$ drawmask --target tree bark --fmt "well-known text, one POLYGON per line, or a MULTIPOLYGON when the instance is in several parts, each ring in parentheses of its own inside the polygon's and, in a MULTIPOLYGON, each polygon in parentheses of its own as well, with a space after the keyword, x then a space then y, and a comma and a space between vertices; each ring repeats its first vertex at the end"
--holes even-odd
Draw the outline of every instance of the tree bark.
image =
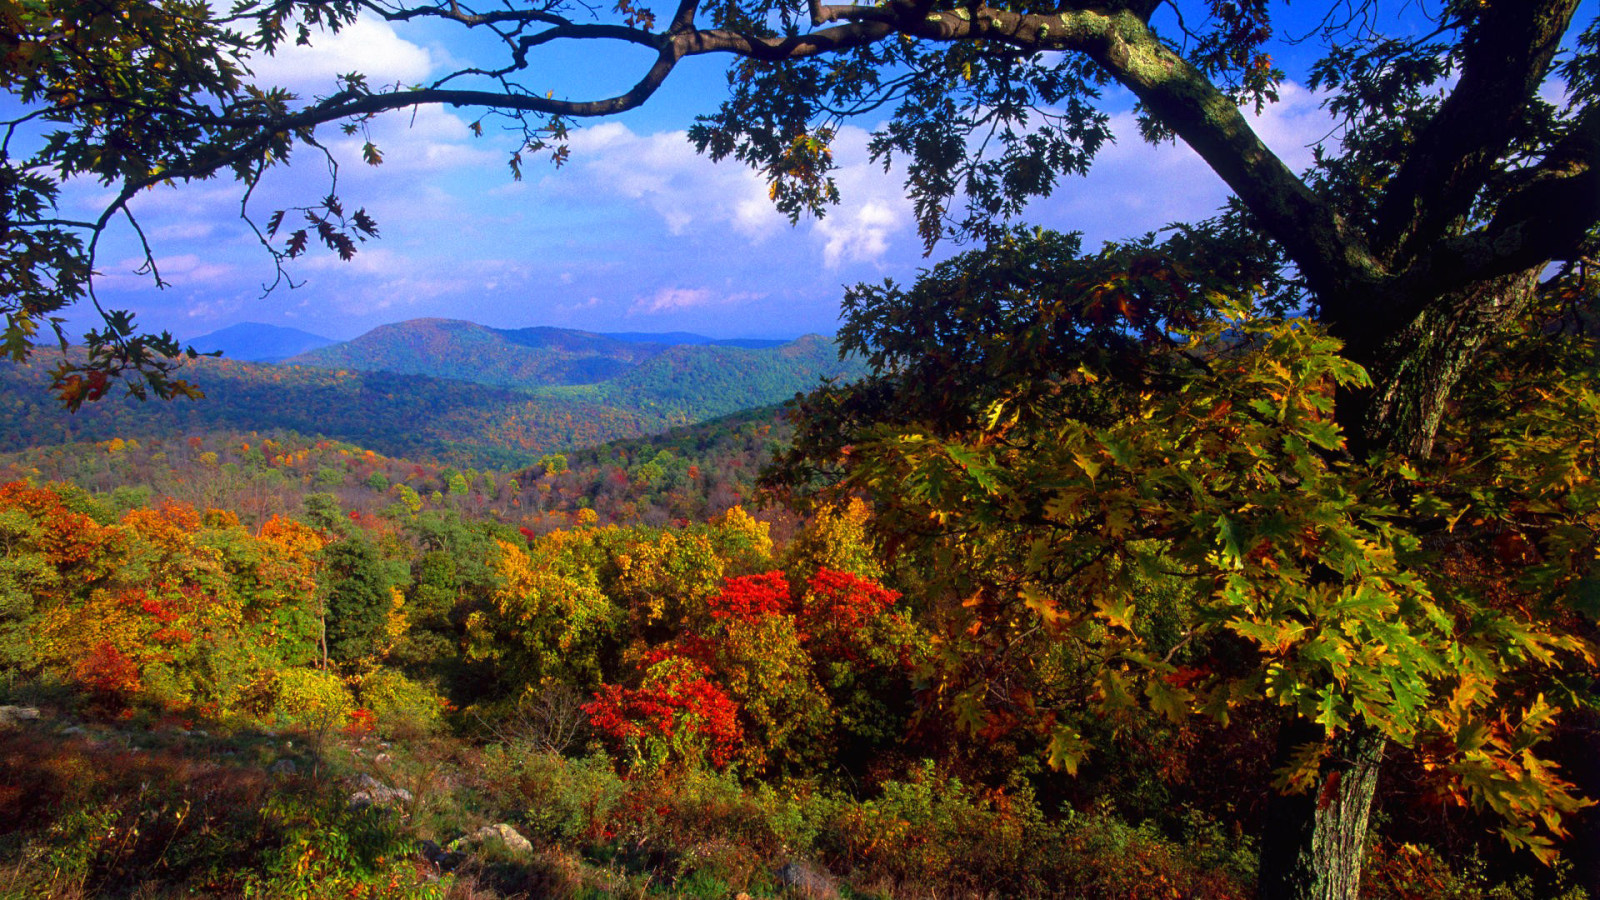
POLYGON ((1394 450, 1420 461, 1429 457, 1450 394, 1482 350, 1530 307, 1537 289, 1539 270, 1529 269, 1442 296, 1427 304, 1412 320, 1396 330, 1378 329, 1358 314, 1340 318, 1331 303, 1327 318, 1331 331, 1346 342, 1346 355, 1366 368, 1374 387, 1339 397, 1338 415, 1349 441, 1350 452, 1358 459, 1375 450, 1394 450))
MULTIPOLYGON (((1369 730, 1357 729, 1335 738, 1330 754, 1322 764, 1315 789, 1299 794, 1273 796, 1269 802, 1260 848, 1259 900, 1358 900, 1369 816, 1384 748, 1382 736, 1369 730)), ((1279 736, 1278 763, 1285 763, 1296 748, 1322 739, 1322 729, 1310 722, 1295 720, 1284 725, 1279 736)))
MULTIPOLYGON (((1450 395, 1482 349, 1528 308, 1537 289, 1539 270, 1530 269, 1436 298, 1401 329, 1390 329, 1356 315, 1327 315, 1332 331, 1346 340, 1349 355, 1368 369, 1374 387, 1338 397, 1338 413, 1357 458, 1373 451, 1392 450, 1420 460, 1429 456, 1450 395)), ((1271 798, 1260 848, 1260 900, 1358 900, 1368 818, 1384 748, 1384 738, 1373 730, 1357 728, 1337 737, 1320 770, 1315 791, 1271 798)), ((1285 725, 1279 737, 1278 765, 1286 764, 1295 748, 1324 739, 1323 729, 1310 722, 1298 719, 1285 725)), ((1325 303, 1327 312, 1357 308, 1325 303)))

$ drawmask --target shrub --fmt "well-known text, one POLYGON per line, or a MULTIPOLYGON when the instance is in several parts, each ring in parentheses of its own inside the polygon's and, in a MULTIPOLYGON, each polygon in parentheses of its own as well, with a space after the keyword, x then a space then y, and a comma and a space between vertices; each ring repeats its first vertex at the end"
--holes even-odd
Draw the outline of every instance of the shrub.
POLYGON ((277 719, 283 724, 308 728, 317 728, 342 725, 356 707, 352 695, 342 679, 328 671, 305 668, 290 668, 277 672, 274 709, 277 719))
POLYGON ((394 736, 410 736, 435 732, 439 727, 445 700, 425 685, 412 680, 392 669, 379 669, 364 678, 360 683, 359 696, 362 706, 371 711, 376 720, 376 727, 383 734, 394 736))

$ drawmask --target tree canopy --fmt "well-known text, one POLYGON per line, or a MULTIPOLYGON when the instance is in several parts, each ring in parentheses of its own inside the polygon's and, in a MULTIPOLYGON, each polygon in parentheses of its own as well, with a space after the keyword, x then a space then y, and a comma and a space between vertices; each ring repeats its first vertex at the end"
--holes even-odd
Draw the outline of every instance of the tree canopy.
MULTIPOLYGON (((690 131, 696 146, 714 158, 734 157, 764 172, 778 207, 794 217, 835 200, 830 145, 846 119, 873 123, 872 153, 881 161, 904 160, 923 240, 987 236, 1066 175, 1083 171, 1110 136, 1104 93, 1114 83, 1136 96, 1146 137, 1184 140, 1221 176, 1342 338, 1372 357, 1399 354, 1388 342, 1408 328, 1452 332, 1432 353, 1447 356, 1479 330, 1443 299, 1535 278, 1551 260, 1576 261, 1597 215, 1595 26, 1573 37, 1578 1, 1428 3, 1417 19, 1429 29, 1385 34, 1394 21, 1378 1, 1332 4, 1306 34, 1289 34, 1265 1, 978 4, 922 0, 868 6, 685 0, 669 11, 626 0, 609 10, 570 0, 533 4, 244 1, 227 10, 201 3, 7 3, 0 77, 12 97, 0 146, 0 239, 5 245, 6 352, 21 357, 65 305, 93 298, 95 253, 104 230, 129 215, 128 200, 153 185, 223 176, 238 179, 245 197, 267 169, 297 154, 321 152, 317 128, 330 124, 358 134, 373 115, 428 103, 475 109, 474 131, 500 119, 518 136, 507 157, 514 175, 532 154, 563 160, 572 122, 643 105, 687 56, 727 57, 730 96, 690 131), (483 56, 425 84, 378 86, 351 72, 321 96, 298 97, 247 78, 249 60, 363 17, 464 29, 486 35, 483 56), (1239 107, 1273 102, 1281 75, 1269 55, 1287 38, 1322 45, 1325 55, 1308 76, 1338 121, 1312 173, 1292 173, 1260 139, 1239 107), (647 47, 657 55, 630 89, 611 97, 554 97, 542 87, 541 49, 559 40, 647 47), (115 191, 98 217, 63 220, 53 207, 63 180, 95 178, 115 191), (1544 99, 1551 83, 1566 89, 1560 106, 1544 99)), ((61 369, 60 388, 69 404, 104 393, 108 376, 133 369, 130 388, 168 394, 189 390, 173 373, 174 341, 139 334, 129 316, 108 311, 87 365, 61 369)), ((347 258, 378 224, 331 188, 296 210, 260 210, 252 219, 270 253, 296 257, 316 242, 347 258)), ((1376 402, 1373 416, 1394 423, 1437 416, 1439 385, 1376 402)), ((367 143, 366 159, 381 162, 382 149, 367 143)), ((146 273, 161 283, 153 252, 146 273)))
MULTIPOLYGON (((1596 290, 1589 273, 1600 215, 1600 21, 1580 22, 1580 0, 1451 0, 1422 4, 1405 28, 1376 0, 1333 3, 1300 35, 1264 0, 1033 2, 894 0, 874 5, 682 0, 672 10, 621 0, 609 10, 570 0, 517 4, 362 0, 243 2, 224 12, 205 4, 50 0, 0 5, 0 78, 14 98, 0 143, 0 288, 7 353, 22 358, 65 305, 94 298, 97 241, 140 191, 159 184, 232 176, 246 201, 267 168, 318 151, 322 125, 359 135, 374 115, 431 103, 474 109, 473 131, 509 124, 513 176, 534 155, 564 161, 572 123, 643 105, 688 56, 727 58, 729 96, 689 131, 700 151, 759 169, 779 209, 797 218, 835 201, 831 145, 846 120, 868 121, 876 160, 903 163, 924 243, 972 239, 983 248, 910 289, 860 287, 847 298, 847 344, 873 359, 881 375, 860 391, 814 399, 811 414, 864 442, 812 441, 829 477, 889 495, 914 515, 888 519, 889 536, 1017 577, 999 617, 1024 609, 1044 621, 1078 621, 1050 595, 1089 579, 1098 625, 1115 637, 1135 625, 1112 587, 1169 565, 1205 585, 1197 634, 1231 634, 1251 650, 1200 684, 1175 665, 1180 644, 1160 655, 1109 639, 1150 702, 1163 709, 1211 708, 1245 684, 1285 710, 1286 753, 1309 747, 1286 781, 1316 787, 1280 830, 1288 863, 1264 865, 1264 896, 1351 896, 1373 777, 1387 741, 1415 747, 1458 717, 1451 766, 1500 766, 1532 747, 1509 718, 1473 729, 1506 709, 1526 670, 1587 654, 1562 605, 1593 563, 1594 462, 1580 433, 1559 428, 1560 410, 1592 413, 1592 345, 1555 338, 1591 324, 1596 290), (1009 231, 1026 204, 1087 167, 1110 137, 1107 94, 1116 85, 1136 97, 1144 137, 1187 143, 1235 195, 1217 219, 1085 254, 1068 238, 1009 231), (248 80, 248 59, 366 17, 483 33, 485 54, 426 84, 379 86, 352 72, 322 96, 298 97, 248 80), (1305 77, 1335 122, 1308 172, 1294 172, 1261 140, 1243 109, 1274 102, 1283 77, 1271 54, 1294 39, 1322 53, 1305 77), (541 49, 557 41, 613 42, 654 52, 632 88, 611 97, 556 98, 541 86, 541 49), (1525 596, 1506 597, 1440 561, 1438 541, 1476 527, 1455 562, 1521 557, 1494 541, 1509 533, 1530 547, 1525 596), (63 220, 53 205, 69 178, 97 178, 114 192, 97 219, 63 220), (996 534, 1019 528, 1017 545, 949 544, 952 523, 996 534), (1537 380, 1527 361, 1554 346, 1567 347, 1537 380), (1494 388, 1494 372, 1513 372, 1527 392, 1494 388)), ((121 371, 133 390, 184 394, 169 336, 140 336, 127 314, 108 311, 85 364, 60 366, 56 385, 69 405, 102 395, 121 371)), ((246 212, 279 262, 319 244, 348 259, 379 225, 331 189, 297 208, 246 212)), ((1531 777, 1467 790, 1508 815, 1512 838, 1542 847, 1535 821, 1575 804, 1560 779, 1531 777)), ((1527 696, 1519 721, 1538 725, 1550 700, 1527 696)), ((1073 759, 1070 726, 1056 744, 1058 762, 1073 759)))

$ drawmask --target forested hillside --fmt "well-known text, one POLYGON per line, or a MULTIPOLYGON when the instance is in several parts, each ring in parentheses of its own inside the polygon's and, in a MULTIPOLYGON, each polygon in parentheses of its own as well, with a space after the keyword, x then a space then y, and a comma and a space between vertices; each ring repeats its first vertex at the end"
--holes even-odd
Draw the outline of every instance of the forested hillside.
POLYGON ((530 462, 549 450, 597 443, 613 437, 643 434, 667 426, 663 419, 576 398, 537 399, 519 391, 421 376, 248 363, 206 358, 191 361, 185 375, 206 394, 205 400, 152 404, 114 395, 72 414, 64 410, 48 392, 50 359, 38 358, 24 364, 0 363, 0 451, 70 441, 102 441, 117 437, 149 437, 215 430, 293 430, 355 442, 393 455, 498 467, 530 462))
MULTIPOLYGON (((572 376, 575 366, 622 366, 632 352, 643 362, 628 365, 614 381, 574 387, 521 390, 482 383, 483 379, 451 380, 425 375, 301 365, 274 365, 205 358, 190 361, 184 376, 206 394, 204 401, 150 404, 112 395, 73 414, 62 410, 47 390, 55 361, 42 356, 25 363, 0 362, 0 452, 47 444, 214 431, 289 430, 347 441, 391 455, 463 465, 500 468, 527 464, 550 452, 595 445, 616 438, 638 436, 792 398, 829 377, 861 372, 860 363, 841 362, 832 342, 814 337, 767 349, 714 346, 663 347, 614 341, 576 332, 531 330, 509 333, 540 346, 518 377, 553 377, 557 368, 572 376), (625 355, 600 357, 575 351, 595 342, 625 355)), ((447 322, 454 337, 443 345, 460 354, 456 362, 493 380, 501 375, 512 381, 510 363, 499 351, 523 346, 495 336, 495 353, 458 339, 460 334, 481 335, 489 330, 447 322)), ((432 354, 411 347, 406 358, 414 363, 432 354)), ((432 325, 406 334, 435 334, 432 325)), ((455 363, 436 367, 455 371, 455 363)))
POLYGON ((458 320, 414 319, 377 328, 353 340, 321 348, 287 359, 288 364, 427 376, 496 386, 533 389, 566 385, 594 385, 604 402, 629 408, 656 410, 659 415, 682 422, 781 400, 813 387, 821 377, 859 377, 865 370, 859 361, 841 361, 831 340, 813 335, 794 341, 716 341, 691 335, 601 334, 546 327, 503 330, 458 320))
POLYGON ((463 321, 439 319, 416 319, 379 327, 352 340, 306 352, 286 360, 290 364, 420 375, 507 387, 592 383, 615 377, 665 349, 665 345, 619 341, 589 333, 550 328, 499 330, 463 321))

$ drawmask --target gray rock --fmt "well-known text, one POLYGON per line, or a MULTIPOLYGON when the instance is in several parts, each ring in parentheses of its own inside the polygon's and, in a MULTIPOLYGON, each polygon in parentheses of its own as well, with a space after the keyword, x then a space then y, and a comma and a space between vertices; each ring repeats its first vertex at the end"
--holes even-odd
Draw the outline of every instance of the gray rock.
POLYGON ((449 850, 460 852, 475 846, 482 846, 493 843, 498 843, 514 854, 520 855, 531 854, 533 850, 533 845, 510 824, 500 823, 482 827, 473 833, 450 843, 449 850))
POLYGON ((467 858, 464 853, 447 851, 431 840, 421 840, 419 844, 419 852, 424 859, 435 866, 441 872, 450 872, 460 865, 467 858))
POLYGON ((822 866, 803 860, 793 860, 776 869, 775 875, 781 886, 808 900, 836 900, 840 896, 836 882, 830 873, 822 866))
POLYGON ((40 711, 34 707, 8 705, 0 707, 0 728, 18 727, 24 721, 37 721, 40 717, 40 711))
POLYGON ((298 772, 298 768, 297 764, 293 759, 285 758, 281 758, 273 763, 268 770, 270 775, 281 776, 295 776, 298 772))
POLYGON ((355 780, 358 790, 351 794, 349 801, 350 810, 359 810, 371 807, 389 807, 411 803, 414 798, 408 790, 385 785, 368 775, 362 774, 355 780))

